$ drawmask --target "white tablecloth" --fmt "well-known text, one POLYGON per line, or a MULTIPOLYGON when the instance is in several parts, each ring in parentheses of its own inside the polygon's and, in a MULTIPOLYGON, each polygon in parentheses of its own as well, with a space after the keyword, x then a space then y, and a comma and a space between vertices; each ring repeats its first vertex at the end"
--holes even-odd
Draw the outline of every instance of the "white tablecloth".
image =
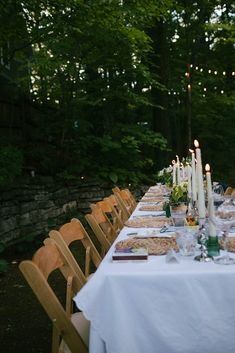
MULTIPOLYGON (((235 353, 235 265, 223 266, 212 263, 199 263, 190 259, 181 258, 180 264, 169 264, 165 262, 165 256, 150 256, 148 262, 135 262, 113 263, 111 259, 113 248, 112 247, 93 276, 77 295, 74 299, 77 305, 91 322, 90 353, 231 353, 235 353)), ((125 227, 119 236, 118 240, 125 238, 128 232, 134 231, 134 229, 125 227)))

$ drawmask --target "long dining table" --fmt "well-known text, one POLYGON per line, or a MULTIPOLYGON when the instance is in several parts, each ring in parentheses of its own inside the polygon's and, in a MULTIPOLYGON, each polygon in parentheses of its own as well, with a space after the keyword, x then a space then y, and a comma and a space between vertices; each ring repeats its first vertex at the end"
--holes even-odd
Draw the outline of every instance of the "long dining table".
MULTIPOLYGON (((91 278, 75 297, 74 300, 77 306, 91 323, 90 330, 89 353, 235 353, 235 347, 235 265, 227 266, 218 265, 212 261, 207 263, 195 261, 193 256, 179 256, 179 262, 166 262, 166 255, 158 256, 148 256, 148 261, 125 261, 115 262, 111 260, 117 242, 128 238, 134 232, 140 233, 149 232, 152 228, 133 228, 125 226, 108 252, 97 270, 91 278)), ((143 202, 139 202, 131 217, 133 219, 141 215, 152 216, 158 216, 160 211, 139 211, 143 202)), ((233 258, 235 254, 230 254, 233 258)))

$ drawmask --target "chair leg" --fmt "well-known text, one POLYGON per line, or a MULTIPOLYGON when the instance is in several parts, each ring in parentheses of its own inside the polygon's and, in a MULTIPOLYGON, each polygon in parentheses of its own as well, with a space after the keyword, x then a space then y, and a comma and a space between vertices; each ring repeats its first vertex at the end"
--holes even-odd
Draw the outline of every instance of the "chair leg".
POLYGON ((58 333, 58 331, 55 326, 56 325, 53 325, 52 332, 52 353, 58 353, 59 351, 60 341, 60 337, 58 333))

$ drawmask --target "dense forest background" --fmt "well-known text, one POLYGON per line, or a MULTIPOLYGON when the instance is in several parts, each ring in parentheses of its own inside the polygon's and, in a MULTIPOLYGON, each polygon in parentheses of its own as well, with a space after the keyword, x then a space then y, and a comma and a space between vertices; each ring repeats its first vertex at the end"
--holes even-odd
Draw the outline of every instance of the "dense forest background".
POLYGON ((213 178, 234 185, 235 181, 235 7, 234 1, 202 0, 122 0, 12 0, 0 2, 0 186, 26 174, 47 175, 67 180, 94 176, 117 183, 131 183, 154 182, 158 170, 168 165, 175 156, 186 157, 194 139, 198 139, 201 145, 204 163, 210 162, 213 170, 213 178))

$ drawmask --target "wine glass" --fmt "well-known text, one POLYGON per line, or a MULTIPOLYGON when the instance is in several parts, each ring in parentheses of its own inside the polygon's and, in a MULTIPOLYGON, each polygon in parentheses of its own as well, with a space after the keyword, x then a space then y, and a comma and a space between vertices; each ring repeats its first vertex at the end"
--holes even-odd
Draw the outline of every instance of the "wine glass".
POLYGON ((217 183, 216 182, 213 186, 213 194, 214 204, 216 208, 220 206, 224 201, 225 199, 224 194, 224 190, 221 184, 217 183))
POLYGON ((219 231, 219 235, 218 235, 223 242, 223 246, 224 252, 223 256, 221 256, 215 259, 214 262, 218 264, 227 265, 235 264, 235 258, 230 257, 229 254, 228 248, 229 238, 229 231, 232 226, 235 225, 235 218, 231 217, 230 217, 223 219, 216 216, 212 218, 212 222, 214 223, 216 227, 219 231))
POLYGON ((214 193, 215 193, 222 196, 224 195, 224 190, 222 185, 218 183, 213 183, 213 188, 212 188, 214 193))
POLYGON ((176 241, 179 248, 179 251, 182 256, 194 256, 197 243, 196 239, 192 233, 190 232, 185 228, 184 228, 179 231, 176 231, 176 241))

